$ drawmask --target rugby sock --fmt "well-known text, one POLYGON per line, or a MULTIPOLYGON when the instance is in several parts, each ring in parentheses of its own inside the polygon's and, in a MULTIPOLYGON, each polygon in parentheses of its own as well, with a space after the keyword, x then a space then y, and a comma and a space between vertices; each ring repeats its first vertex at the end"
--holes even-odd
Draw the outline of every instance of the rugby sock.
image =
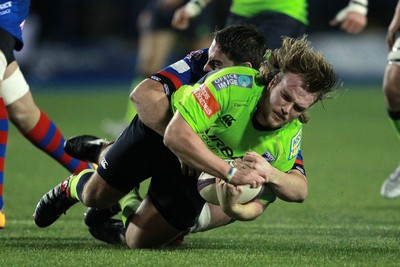
POLYGON ((1 99, 0 97, 0 212, 3 208, 4 203, 3 196, 3 192, 4 172, 6 151, 6 149, 8 137, 8 116, 5 104, 2 97, 1 99))
POLYGON ((139 194, 137 188, 135 188, 120 200, 119 201, 119 202, 122 212, 121 218, 124 225, 126 226, 129 221, 130 217, 134 215, 139 207, 142 201, 142 199, 139 194))
POLYGON ((398 136, 400 139, 400 111, 395 112, 389 111, 388 112, 389 116, 391 120, 391 121, 395 128, 398 136))
POLYGON ((93 166, 91 164, 72 157, 64 151, 64 144, 65 140, 60 131, 52 121, 48 117, 42 110, 41 112, 39 120, 34 128, 30 131, 28 133, 24 133, 24 136, 32 143, 37 147, 52 157, 56 160, 72 173, 77 173, 83 170, 88 169, 93 169, 93 166))
POLYGON ((92 175, 95 171, 96 170, 91 169, 87 169, 82 171, 78 174, 74 175, 70 178, 68 186, 70 189, 70 198, 82 202, 82 193, 85 185, 89 180, 92 175))

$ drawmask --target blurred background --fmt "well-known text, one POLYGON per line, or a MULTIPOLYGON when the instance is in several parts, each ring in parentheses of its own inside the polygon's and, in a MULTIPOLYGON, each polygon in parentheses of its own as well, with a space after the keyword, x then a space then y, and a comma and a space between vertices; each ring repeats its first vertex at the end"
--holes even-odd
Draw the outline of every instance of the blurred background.
MULTIPOLYGON (((140 52, 138 48, 140 29, 147 17, 141 15, 147 0, 121 0, 117 1, 107 0, 72 0, 64 1, 32 0, 31 5, 31 12, 24 29, 25 47, 17 56, 29 82, 38 89, 42 83, 65 83, 86 82, 91 83, 120 82, 130 84, 138 74, 136 66, 137 59, 140 52)), ((351 83, 381 84, 387 53, 385 38, 386 31, 394 12, 397 1, 391 0, 369 1, 368 26, 361 34, 355 35, 346 34, 338 29, 330 26, 328 22, 334 17, 337 12, 348 4, 348 0, 334 0, 327 1, 309 0, 309 36, 314 47, 324 53, 336 67, 343 81, 351 83)), ((169 63, 183 56, 193 48, 181 35, 179 41, 169 54, 167 59, 169 63)), ((213 2, 220 2, 213 9, 216 13, 218 27, 222 27, 229 4, 229 0, 219 0, 213 2)), ((205 46, 199 41, 199 47, 205 46)))

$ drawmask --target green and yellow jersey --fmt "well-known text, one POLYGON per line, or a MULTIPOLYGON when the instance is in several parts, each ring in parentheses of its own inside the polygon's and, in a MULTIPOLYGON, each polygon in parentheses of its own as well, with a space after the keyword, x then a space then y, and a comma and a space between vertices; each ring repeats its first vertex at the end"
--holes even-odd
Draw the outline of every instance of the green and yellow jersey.
POLYGON ((256 84, 255 79, 258 74, 256 70, 245 67, 229 67, 221 70, 208 76, 203 84, 185 85, 175 92, 171 97, 173 111, 178 110, 183 117, 211 151, 222 158, 227 159, 242 157, 246 152, 254 151, 261 155, 274 167, 284 172, 289 171, 293 167, 301 145, 302 129, 302 123, 297 119, 276 130, 270 130, 260 129, 254 119, 254 115, 256 111, 258 102, 265 88, 256 84))
POLYGON ((307 0, 232 0, 230 12, 237 15, 245 17, 252 17, 262 12, 268 11, 282 13, 287 15, 301 22, 306 25, 308 25, 307 12, 307 0))

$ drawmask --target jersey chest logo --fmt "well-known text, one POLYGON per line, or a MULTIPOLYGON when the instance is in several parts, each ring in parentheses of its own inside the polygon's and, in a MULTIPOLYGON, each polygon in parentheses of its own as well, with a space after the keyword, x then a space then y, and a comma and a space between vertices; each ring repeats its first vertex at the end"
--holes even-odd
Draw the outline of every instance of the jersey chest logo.
POLYGON ((227 128, 231 126, 234 121, 236 121, 236 119, 231 115, 228 114, 221 117, 222 124, 223 123, 227 128))
POLYGON ((302 129, 300 128, 298 132, 292 137, 290 145, 290 153, 288 159, 289 160, 290 160, 296 157, 300 149, 301 140, 302 136, 302 129))
POLYGON ((219 104, 215 98, 211 93, 209 89, 206 85, 202 85, 191 93, 193 94, 193 95, 200 106, 208 118, 209 118, 213 115, 220 110, 219 104))
POLYGON ((244 75, 231 74, 227 74, 212 81, 212 85, 214 86, 217 91, 224 89, 232 85, 233 85, 245 88, 252 88, 253 84, 252 80, 252 76, 244 75))

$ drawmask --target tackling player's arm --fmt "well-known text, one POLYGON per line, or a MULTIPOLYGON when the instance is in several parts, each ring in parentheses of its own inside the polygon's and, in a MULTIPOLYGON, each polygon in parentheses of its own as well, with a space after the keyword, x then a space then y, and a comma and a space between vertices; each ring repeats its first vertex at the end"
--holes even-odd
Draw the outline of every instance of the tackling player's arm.
POLYGON ((137 85, 131 93, 130 98, 134 105, 139 116, 144 124, 161 135, 164 135, 165 129, 172 116, 169 99, 170 95, 175 91, 183 84, 188 84, 196 81, 205 74, 203 67, 208 59, 208 49, 201 49, 191 52, 184 58, 170 65, 154 74, 137 85))
POLYGON ((139 84, 131 94, 130 97, 134 105, 139 116, 144 124, 161 135, 164 135, 165 130, 166 126, 171 118, 171 114, 169 106, 169 101, 165 94, 164 89, 162 84, 154 80, 147 78, 139 84))

